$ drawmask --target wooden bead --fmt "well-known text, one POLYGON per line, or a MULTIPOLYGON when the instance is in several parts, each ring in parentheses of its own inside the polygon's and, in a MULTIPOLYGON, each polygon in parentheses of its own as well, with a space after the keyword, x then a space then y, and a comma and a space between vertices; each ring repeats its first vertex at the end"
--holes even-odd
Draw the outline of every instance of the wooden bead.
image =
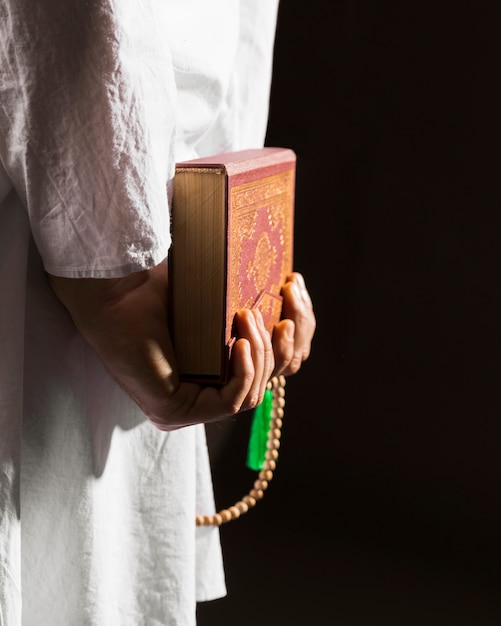
POLYGON ((270 481, 273 477, 273 472, 269 470, 261 470, 259 473, 259 477, 261 480, 265 480, 270 481))
POLYGON ((268 481, 259 479, 254 482, 254 489, 261 490, 265 491, 268 487, 268 481))
POLYGON ((242 501, 238 501, 235 506, 239 509, 239 511, 243 514, 247 512, 249 508, 249 506, 246 502, 242 501))
POLYGON ((257 489, 253 489, 250 491, 250 495, 257 500, 263 499, 264 493, 262 490, 257 489))
POLYGON ((279 455, 278 450, 274 449, 268 449, 265 456, 266 459, 270 459, 275 460, 277 459, 279 455))
POLYGON ((263 465, 263 469, 273 471, 276 469, 276 461, 272 459, 268 459, 264 461, 263 465))
POLYGON ((250 495, 247 495, 243 497, 244 504, 245 503, 250 507, 254 507, 256 504, 256 499, 250 495))

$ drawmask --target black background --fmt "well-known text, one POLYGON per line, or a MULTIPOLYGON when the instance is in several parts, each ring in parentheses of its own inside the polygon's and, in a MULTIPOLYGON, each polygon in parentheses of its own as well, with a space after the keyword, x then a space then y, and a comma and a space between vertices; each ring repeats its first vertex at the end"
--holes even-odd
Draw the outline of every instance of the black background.
MULTIPOLYGON (((500 11, 494 2, 452 3, 284 0, 280 8, 267 145, 291 146, 298 156, 295 267, 304 274, 313 299, 318 323, 311 357, 297 376, 288 379, 282 445, 276 474, 263 500, 251 512, 221 528, 229 597, 200 606, 199 626, 226 624, 258 626, 500 625, 501 621, 501 553, 500 250, 500 11)), ((243 467, 249 420, 245 416, 215 432, 219 443, 212 455, 218 506, 227 506, 249 489, 256 476, 243 467)))

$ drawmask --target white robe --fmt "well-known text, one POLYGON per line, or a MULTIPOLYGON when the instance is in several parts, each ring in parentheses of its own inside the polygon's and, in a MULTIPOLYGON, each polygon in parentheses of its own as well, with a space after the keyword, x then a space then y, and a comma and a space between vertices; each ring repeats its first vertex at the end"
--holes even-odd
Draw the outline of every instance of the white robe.
POLYGON ((0 626, 194 626, 196 602, 223 596, 226 592, 218 529, 195 527, 195 514, 214 512, 211 477, 203 425, 163 434, 154 427, 106 373, 46 284, 45 271, 66 277, 112 277, 151 267, 166 257, 170 244, 168 193, 176 161, 222 151, 262 146, 265 137, 278 0, 150 0, 146 1, 0 0, 0 626))

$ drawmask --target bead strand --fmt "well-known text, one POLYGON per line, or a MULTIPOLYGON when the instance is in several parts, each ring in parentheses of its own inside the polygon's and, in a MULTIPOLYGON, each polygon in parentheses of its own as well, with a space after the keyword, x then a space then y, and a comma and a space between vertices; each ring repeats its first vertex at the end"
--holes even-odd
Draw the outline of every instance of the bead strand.
POLYGON ((219 526, 224 523, 237 519, 256 505, 258 501, 262 499, 273 477, 279 453, 282 424, 284 415, 285 397, 285 376, 271 378, 266 387, 272 391, 272 415, 268 433, 267 450, 263 467, 259 472, 251 490, 232 506, 221 510, 213 515, 196 515, 196 526, 219 526))

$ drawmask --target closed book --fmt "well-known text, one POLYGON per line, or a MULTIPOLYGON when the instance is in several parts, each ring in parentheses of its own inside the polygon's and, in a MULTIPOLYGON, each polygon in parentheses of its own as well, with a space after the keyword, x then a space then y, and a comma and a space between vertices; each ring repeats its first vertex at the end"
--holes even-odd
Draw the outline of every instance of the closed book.
POLYGON ((293 265, 293 239, 296 156, 292 149, 267 147, 257 149, 226 153, 177 164, 174 182, 171 223, 173 243, 169 255, 169 325, 181 379, 208 384, 223 384, 228 378, 231 347, 234 340, 233 323, 235 313, 242 308, 259 307, 269 331, 281 319, 281 289, 293 265))

